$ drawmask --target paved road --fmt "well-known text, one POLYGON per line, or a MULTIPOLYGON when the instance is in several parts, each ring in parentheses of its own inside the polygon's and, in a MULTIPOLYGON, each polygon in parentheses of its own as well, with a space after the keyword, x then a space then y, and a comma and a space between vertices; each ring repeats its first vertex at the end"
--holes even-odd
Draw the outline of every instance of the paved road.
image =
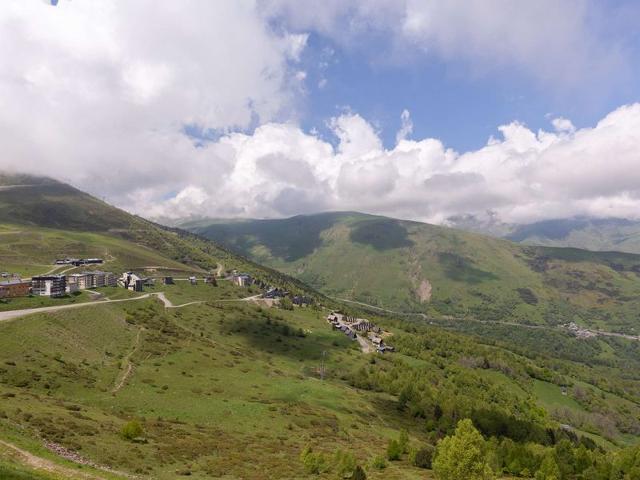
POLYGON ((140 300, 147 298, 155 294, 145 294, 138 297, 124 299, 110 300, 105 300, 64 305, 17 310, 0 312, 0 322, 11 320, 20 317, 33 314, 40 313, 54 312, 64 310, 113 303, 126 302, 140 300))
MULTIPOLYGON (((154 296, 161 300, 166 308, 180 308, 197 304, 206 303, 208 300, 194 301, 178 305, 174 305, 165 295, 164 292, 152 292, 136 297, 123 299, 109 300, 103 300, 73 304, 27 309, 6 311, 0 312, 0 322, 7 321, 32 314, 54 312, 63 310, 114 303, 135 301, 145 299, 154 296)), ((220 302, 243 301, 250 301, 260 296, 258 295, 249 297, 236 299, 216 300, 220 302)))

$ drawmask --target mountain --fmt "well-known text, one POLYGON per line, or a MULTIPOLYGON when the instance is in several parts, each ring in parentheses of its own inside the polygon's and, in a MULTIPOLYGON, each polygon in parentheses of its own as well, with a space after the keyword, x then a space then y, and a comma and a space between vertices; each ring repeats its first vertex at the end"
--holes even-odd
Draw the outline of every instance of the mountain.
POLYGON ((618 251, 622 252, 640 254, 640 222, 622 218, 606 218, 576 217, 560 219, 552 219, 526 224, 511 224, 502 222, 494 216, 490 215, 483 219, 470 215, 463 215, 448 218, 447 224, 455 228, 471 232, 502 238, 529 245, 534 245, 578 248, 595 251, 618 251))
POLYGON ((573 321, 601 328, 631 332, 640 327, 640 256, 626 253, 598 252, 577 249, 525 246, 512 242, 439 226, 350 212, 339 212, 272 220, 254 220, 193 226, 190 230, 213 240, 234 251, 300 279, 330 296, 402 312, 422 312, 436 316, 451 316, 490 320, 504 320, 532 324, 558 324, 573 321))
MULTIPOLYGON (((623 477, 629 470, 627 458, 636 458, 640 419, 640 358, 636 339, 592 333, 579 337, 545 317, 540 325, 520 325, 518 315, 555 305, 554 290, 574 289, 568 309, 578 315, 578 300, 602 313, 634 302, 630 298, 595 301, 633 292, 636 256, 561 249, 536 249, 438 227, 352 213, 328 214, 277 221, 223 222, 225 243, 244 242, 244 250, 281 266, 319 270, 325 291, 329 282, 354 288, 344 294, 360 294, 363 282, 370 282, 369 302, 379 302, 372 289, 377 288, 383 302, 406 296, 406 306, 466 314, 455 318, 440 314, 428 319, 372 312, 323 298, 298 281, 236 255, 200 236, 164 227, 123 212, 72 187, 52 180, 4 175, 0 189, 0 270, 31 274, 46 272, 57 255, 105 256, 105 269, 116 271, 135 269, 176 274, 176 284, 151 286, 142 296, 116 288, 97 289, 95 293, 49 300, 50 310, 9 317, 4 312, 41 306, 41 298, 0 299, 0 478, 16 479, 233 478, 345 478, 359 464, 373 480, 433 478, 427 470, 438 440, 454 433, 458 420, 468 417, 484 437, 479 441, 499 478, 529 477, 550 457, 572 478, 605 479, 614 466, 623 477), (180 277, 221 267, 243 269, 276 285, 315 296, 317 303, 305 308, 257 301, 257 287, 240 287, 220 278, 216 286, 179 281, 180 277), (382 329, 384 340, 395 347, 394 353, 374 354, 364 332, 355 342, 325 322, 330 307, 367 319, 382 329), (514 287, 523 304, 504 305, 491 320, 478 322, 469 312, 483 313, 476 305, 490 306, 488 298, 510 298, 514 287), (604 282, 590 286, 595 274, 604 282)), ((604 318, 602 328, 616 326, 611 318, 604 318)))
POLYGON ((560 246, 567 246, 597 251, 616 251, 640 254, 640 222, 626 219, 614 218, 598 218, 576 217, 576 218, 548 220, 529 224, 515 226, 505 238, 518 242, 535 245, 560 246))
POLYGON ((74 257, 103 257, 107 259, 104 268, 119 272, 132 269, 149 270, 160 276, 163 272, 206 272, 221 269, 236 269, 257 275, 268 283, 278 283, 290 289, 306 289, 299 282, 233 254, 209 241, 186 231, 162 226, 123 211, 71 186, 49 178, 2 173, 0 179, 0 270, 29 276, 50 271, 55 258, 74 257))

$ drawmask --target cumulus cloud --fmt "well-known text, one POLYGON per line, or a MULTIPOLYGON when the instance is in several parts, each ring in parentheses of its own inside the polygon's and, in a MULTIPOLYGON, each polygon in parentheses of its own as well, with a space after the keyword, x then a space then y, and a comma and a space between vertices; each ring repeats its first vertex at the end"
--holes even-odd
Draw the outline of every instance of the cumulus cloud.
POLYGON ((587 0, 516 2, 508 0, 458 0, 436 1, 412 0, 372 0, 365 2, 354 0, 326 0, 321 9, 310 8, 307 2, 296 0, 261 0, 262 8, 272 16, 284 17, 293 28, 318 31, 349 48, 366 50, 366 39, 373 35, 383 36, 388 40, 384 56, 377 50, 371 54, 379 61, 389 55, 395 59, 412 58, 416 55, 435 56, 448 60, 465 61, 477 74, 513 67, 549 86, 574 88, 588 81, 612 86, 614 79, 610 72, 624 73, 628 67, 628 61, 621 42, 615 39, 614 15, 600 11, 598 4, 587 0))
MULTIPOLYGON (((338 141, 336 146, 292 124, 271 123, 258 128, 253 135, 232 133, 204 148, 212 158, 223 157, 229 173, 209 186, 206 177, 195 186, 208 192, 209 201, 202 201, 200 193, 192 199, 185 199, 191 213, 199 215, 237 215, 259 217, 274 217, 327 210, 357 210, 405 218, 441 223, 451 217, 469 214, 483 216, 488 212, 504 221, 522 222, 576 215, 638 217, 640 201, 640 103, 616 109, 591 128, 571 129, 563 121, 563 128, 535 132, 516 122, 499 127, 500 136, 492 137, 482 149, 458 154, 436 139, 409 140, 401 138, 392 149, 384 149, 375 130, 366 120, 354 113, 345 113, 329 122, 338 141)), ((178 197, 168 202, 151 202, 142 211, 179 216, 184 212, 178 197)))
POLYGON ((292 117, 295 101, 289 85, 305 80, 295 65, 305 47, 307 35, 272 30, 251 1, 223 2, 137 0, 129 2, 92 1, 60 2, 54 7, 43 2, 19 0, 4 2, 0 11, 0 136, 3 146, 2 163, 44 173, 59 173, 93 191, 123 194, 144 184, 169 187, 177 181, 187 185, 192 175, 223 175, 228 166, 223 160, 213 162, 183 134, 185 124, 201 130, 220 132, 249 128, 267 121, 292 117), (193 173, 182 168, 187 159, 193 173))
MULTIPOLYGON (((153 217, 219 216, 274 217, 328 210, 358 210, 439 223, 454 215, 494 213, 505 221, 528 221, 576 214, 637 217, 640 210, 640 104, 626 105, 610 113, 593 127, 576 129, 567 118, 554 118, 548 130, 533 131, 517 121, 498 127, 498 133, 477 151, 457 152, 433 138, 413 139, 410 112, 403 112, 395 146, 385 149, 378 129, 357 113, 348 111, 328 121, 333 139, 305 131, 295 121, 296 96, 303 89, 291 87, 305 81, 299 62, 307 42, 306 34, 272 27, 263 5, 248 1, 224 2, 138 0, 134 2, 61 2, 54 8, 41 1, 7 1, 0 10, 0 168, 50 175, 67 180, 130 211, 153 217), (204 140, 184 132, 208 132, 204 140)), ((387 13, 379 18, 373 2, 355 7, 347 2, 328 2, 316 18, 298 19, 299 24, 319 22, 319 27, 331 33, 337 24, 331 12, 352 9, 350 29, 387 28, 389 15, 402 15, 404 35, 423 46, 423 36, 444 53, 471 39, 443 33, 445 27, 430 25, 436 19, 470 23, 462 8, 458 20, 443 4, 402 2, 400 11, 393 10, 394 1, 379 6, 387 13), (408 10, 423 5, 436 9, 406 25, 408 10)), ((519 51, 536 51, 537 42, 525 40, 519 51)), ((506 25, 499 24, 499 35, 513 35, 506 25)), ((474 33, 482 44, 491 35, 474 33)))

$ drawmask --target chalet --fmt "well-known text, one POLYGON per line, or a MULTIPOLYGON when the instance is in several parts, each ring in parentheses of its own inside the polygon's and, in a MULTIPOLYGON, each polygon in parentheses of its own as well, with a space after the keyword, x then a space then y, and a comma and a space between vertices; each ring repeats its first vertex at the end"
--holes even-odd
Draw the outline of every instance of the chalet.
POLYGON ((12 298, 26 296, 30 295, 31 283, 24 281, 18 278, 19 279, 13 279, 6 281, 0 282, 0 298, 12 298))
POLYGON ((241 273, 241 274, 234 273, 231 278, 231 282, 240 287, 245 287, 249 286, 253 283, 252 279, 250 275, 241 273))
POLYGON ((63 275, 42 275, 32 277, 31 282, 32 292, 34 295, 56 297, 64 296, 66 293, 66 277, 63 275))
POLYGON ((190 276, 189 279, 191 285, 197 285, 197 277, 195 276, 190 276))
POLYGON ((203 278, 203 282, 212 286, 217 286, 217 281, 214 275, 205 275, 203 278))
POLYGON ((143 287, 145 280, 140 277, 132 272, 124 272, 118 281, 118 284, 125 288, 129 290, 140 292, 143 291, 143 287))
POLYGON ((174 285, 175 283, 173 277, 169 276, 165 276, 167 277, 164 277, 163 282, 165 285, 174 285))

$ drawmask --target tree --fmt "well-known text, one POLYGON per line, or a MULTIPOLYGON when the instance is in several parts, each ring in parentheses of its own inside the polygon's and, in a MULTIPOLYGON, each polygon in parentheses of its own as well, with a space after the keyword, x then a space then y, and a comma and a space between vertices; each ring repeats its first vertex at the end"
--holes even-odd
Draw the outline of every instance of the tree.
POLYGON ((334 464, 337 476, 337 478, 341 479, 346 478, 351 478, 354 471, 356 467, 356 461, 354 456, 349 452, 345 452, 340 449, 335 452, 334 458, 334 464))
POLYGON ((561 476, 560 470, 553 454, 549 452, 544 458, 538 470, 535 475, 535 480, 560 480, 561 476))
POLYGON ((426 445, 425 447, 421 448, 416 451, 413 459, 413 463, 416 467, 428 469, 432 467, 432 461, 434 449, 431 445, 426 445))
POLYGON ((398 441, 393 439, 389 441, 387 449, 387 459, 391 461, 395 461, 399 460, 402 454, 402 448, 398 441))
POLYGON ((494 479, 494 474, 486 460, 486 443, 482 436, 475 428, 471 420, 465 419, 458 422, 454 435, 446 437, 438 442, 435 458, 433 462, 433 469, 438 479, 443 480, 487 480, 494 479))
POLYGON ((143 435, 143 429, 139 422, 133 420, 128 422, 122 427, 121 432, 122 437, 127 440, 131 441, 143 435))
POLYGON ((399 439, 398 441, 400 449, 403 454, 408 453, 409 449, 409 439, 408 434, 406 430, 402 430, 400 433, 399 439))
POLYGON ((279 306, 281 309, 288 310, 292 310, 294 309, 292 301, 287 297, 283 297, 279 302, 279 306))
POLYGON ((366 480, 367 478, 366 474, 363 468, 359 465, 354 469, 352 476, 351 475, 351 480, 366 480))
POLYGON ((302 462, 306 472, 312 474, 318 474, 326 472, 328 468, 325 456, 321 453, 314 453, 310 447, 306 447, 302 452, 300 456, 300 459, 302 462))

